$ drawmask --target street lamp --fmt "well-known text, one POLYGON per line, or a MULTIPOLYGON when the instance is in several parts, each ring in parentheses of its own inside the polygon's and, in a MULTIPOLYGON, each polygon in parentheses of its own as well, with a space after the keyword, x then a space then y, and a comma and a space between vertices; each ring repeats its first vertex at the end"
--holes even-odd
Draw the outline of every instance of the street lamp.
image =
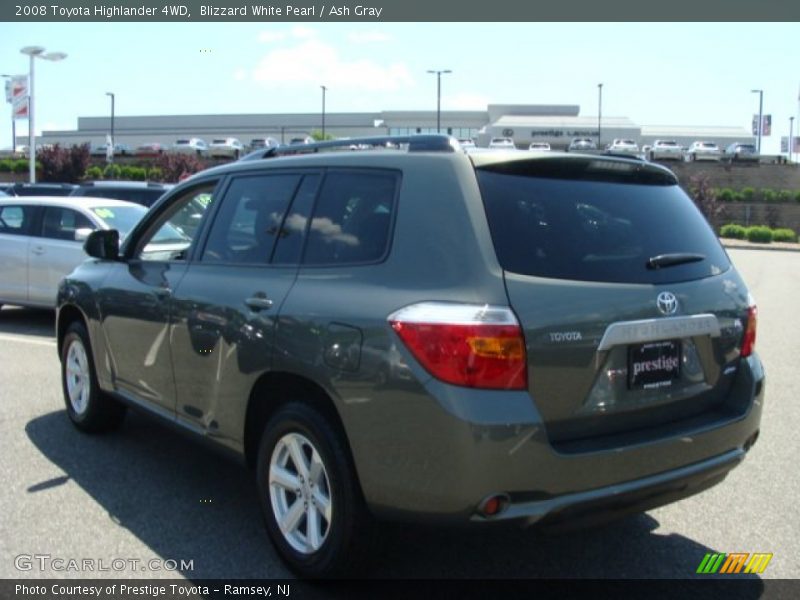
POLYGON ((432 74, 436 74, 437 78, 437 133, 441 132, 440 131, 440 117, 441 111, 440 107, 441 103, 441 74, 449 74, 453 72, 450 70, 427 70, 427 73, 432 74))
POLYGON ((598 145, 597 143, 598 150, 601 149, 601 134, 602 104, 602 93, 603 83, 599 83, 598 86, 598 145))
MULTIPOLYGON (((16 134, 15 121, 14 108, 12 103, 12 115, 11 119, 12 131, 12 154, 16 152, 16 134)), ((6 74, 1 74, 2 77, 7 80, 7 85, 11 85, 11 81, 13 80, 13 76, 6 74)))
POLYGON ((789 163, 792 163, 793 155, 793 128, 794 116, 791 116, 789 120, 790 120, 789 138, 788 142, 789 144, 788 148, 789 152, 789 163))
POLYGON ((106 92, 106 95, 110 97, 111 101, 111 112, 110 131, 112 154, 115 148, 115 137, 114 133, 115 117, 115 94, 111 92, 106 92))
POLYGON ((325 141, 325 106, 326 92, 328 88, 324 85, 321 85, 322 95, 322 141, 325 141))
POLYGON ((759 113, 757 129, 757 150, 760 156, 761 150, 762 124, 763 124, 763 90, 759 89, 752 89, 751 93, 759 93, 759 113))
POLYGON ((34 59, 38 58, 56 62, 66 58, 67 54, 60 52, 50 52, 45 54, 45 48, 38 46, 25 46, 20 51, 21 53, 29 56, 30 61, 29 70, 29 95, 28 99, 29 119, 29 177, 30 183, 35 183, 36 179, 35 169, 36 147, 35 139, 34 104, 34 59))

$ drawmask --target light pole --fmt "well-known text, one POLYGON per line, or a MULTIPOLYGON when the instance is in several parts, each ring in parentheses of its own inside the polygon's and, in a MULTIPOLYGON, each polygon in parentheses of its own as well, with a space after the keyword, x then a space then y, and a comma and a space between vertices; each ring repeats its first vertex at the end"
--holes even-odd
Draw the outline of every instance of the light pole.
POLYGON ((788 147, 789 155, 789 163, 792 163, 793 155, 793 128, 794 116, 791 116, 789 120, 790 120, 789 138, 788 143, 789 143, 788 147))
POLYGON ((321 126, 322 134, 322 140, 320 141, 325 141, 325 108, 326 92, 328 88, 324 85, 321 85, 322 95, 322 128, 321 126))
POLYGON ((115 146, 115 136, 114 132, 115 120, 115 94, 111 92, 106 92, 106 95, 110 97, 111 101, 111 111, 110 132, 112 152, 113 153, 115 146))
POLYGON ((599 83, 598 86, 598 142, 597 146, 599 151, 601 148, 601 137, 602 113, 602 93, 603 83, 599 83))
POLYGON ((38 46, 25 46, 20 51, 21 53, 29 56, 30 61, 29 70, 29 95, 28 99, 29 119, 29 177, 30 183, 35 183, 36 179, 35 166, 36 151, 35 132, 35 122, 34 117, 35 113, 34 102, 34 68, 35 58, 38 58, 53 61, 59 61, 66 58, 67 54, 60 52, 50 52, 45 54, 45 48, 38 46))
POLYGON ((436 74, 437 78, 437 133, 439 133, 441 128, 440 126, 441 102, 441 74, 449 74, 453 72, 450 70, 427 70, 427 73, 432 74, 436 74))
POLYGON ((752 89, 751 93, 759 93, 759 112, 757 130, 757 149, 759 156, 761 153, 761 139, 762 135, 763 115, 763 90, 759 89, 752 89))
MULTIPOLYGON (((14 107, 12 103, 11 113, 12 113, 11 119, 12 131, 12 148, 11 150, 12 154, 16 153, 16 133, 15 122, 14 107)), ((1 76, 7 80, 7 85, 11 85, 12 79, 13 81, 13 76, 6 74, 2 74, 1 76)))

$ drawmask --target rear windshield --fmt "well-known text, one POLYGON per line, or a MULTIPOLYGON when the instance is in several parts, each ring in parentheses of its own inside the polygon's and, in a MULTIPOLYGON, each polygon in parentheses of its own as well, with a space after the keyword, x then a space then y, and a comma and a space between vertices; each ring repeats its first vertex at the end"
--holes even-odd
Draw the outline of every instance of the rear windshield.
POLYGON ((524 172, 524 162, 509 169, 507 164, 493 165, 476 170, 498 259, 503 269, 517 274, 563 279, 627 283, 670 283, 703 278, 726 271, 730 266, 726 255, 707 222, 679 186, 666 180, 658 182, 658 174, 646 173, 630 176, 632 183, 626 183, 622 174, 581 172, 572 168, 552 169, 553 173, 543 175, 543 162, 533 174, 524 172), (658 268, 648 268, 649 259, 661 255, 686 253, 703 256, 702 260, 658 268))

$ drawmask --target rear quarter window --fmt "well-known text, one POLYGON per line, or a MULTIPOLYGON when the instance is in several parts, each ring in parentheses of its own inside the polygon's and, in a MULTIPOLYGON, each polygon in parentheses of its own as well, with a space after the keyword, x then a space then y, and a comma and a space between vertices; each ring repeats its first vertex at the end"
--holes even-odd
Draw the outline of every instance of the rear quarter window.
POLYGON ((547 174, 546 164, 540 161, 533 176, 519 163, 511 168, 494 165, 476 170, 498 260, 505 270, 519 274, 562 279, 627 283, 667 283, 697 279, 721 273, 730 267, 727 256, 703 216, 679 186, 666 180, 642 183, 642 177, 631 177, 633 182, 626 182, 625 174, 612 172, 594 174, 570 168, 554 168, 547 174), (648 268, 649 258, 672 253, 701 254, 703 260, 656 269, 648 268))

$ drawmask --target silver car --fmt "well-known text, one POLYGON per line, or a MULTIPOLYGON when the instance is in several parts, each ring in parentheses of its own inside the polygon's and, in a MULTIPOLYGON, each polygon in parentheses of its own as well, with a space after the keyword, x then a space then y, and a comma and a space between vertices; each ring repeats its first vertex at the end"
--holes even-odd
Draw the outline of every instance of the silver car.
POLYGON ((208 147, 205 141, 200 138, 190 138, 186 139, 180 139, 175 142, 172 147, 172 152, 176 153, 191 154, 195 154, 198 156, 205 156, 208 150, 208 147))
POLYGON ((683 149, 675 140, 656 140, 651 147, 647 156, 651 161, 662 160, 672 160, 683 161, 683 149))
POLYGON ((0 303, 54 309, 58 285, 61 279, 87 258, 83 248, 84 241, 92 231, 99 229, 117 229, 123 238, 148 210, 144 206, 123 201, 101 198, 79 197, 14 197, 0 198, 0 303))
POLYGON ((230 137, 226 138, 214 139, 208 147, 208 155, 212 157, 225 158, 231 158, 238 159, 244 150, 244 146, 241 141, 236 138, 230 137))
POLYGON ((696 141, 691 144, 686 153, 686 159, 690 161, 700 161, 702 160, 717 161, 721 160, 721 151, 717 144, 713 142, 703 141, 696 141))

